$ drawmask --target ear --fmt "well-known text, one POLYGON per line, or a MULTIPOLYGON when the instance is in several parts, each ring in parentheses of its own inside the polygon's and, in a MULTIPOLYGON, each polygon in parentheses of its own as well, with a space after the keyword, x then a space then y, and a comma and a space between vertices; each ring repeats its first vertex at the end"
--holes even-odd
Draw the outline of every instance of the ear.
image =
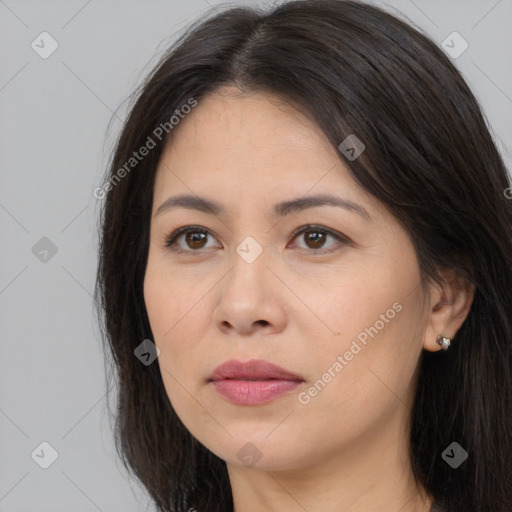
POLYGON ((443 336, 452 340, 464 322, 468 314, 474 298, 475 288, 473 284, 463 277, 458 274, 452 269, 448 269, 440 272, 442 280, 442 287, 435 283, 430 286, 430 297, 427 324, 423 340, 423 347, 427 350, 433 352, 441 350, 441 346, 438 344, 437 339, 439 335, 443 336))

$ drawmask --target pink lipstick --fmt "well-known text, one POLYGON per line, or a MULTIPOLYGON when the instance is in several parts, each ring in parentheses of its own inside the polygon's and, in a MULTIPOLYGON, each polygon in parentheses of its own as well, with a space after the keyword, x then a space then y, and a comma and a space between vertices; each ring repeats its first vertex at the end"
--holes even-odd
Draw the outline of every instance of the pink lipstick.
POLYGON ((269 402, 285 394, 293 392, 304 382, 303 378, 267 361, 254 359, 245 362, 230 360, 217 367, 208 380, 219 394, 232 403, 240 405, 257 405, 269 402))

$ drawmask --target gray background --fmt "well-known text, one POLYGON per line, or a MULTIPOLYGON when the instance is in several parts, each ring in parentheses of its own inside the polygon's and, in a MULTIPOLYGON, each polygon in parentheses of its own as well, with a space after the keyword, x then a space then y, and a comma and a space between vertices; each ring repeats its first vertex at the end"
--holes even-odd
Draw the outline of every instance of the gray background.
MULTIPOLYGON (((0 361, 0 512, 55 511, 92 512, 153 510, 143 490, 126 474, 115 454, 110 423, 106 414, 104 363, 92 299, 96 267, 98 200, 91 195, 104 171, 109 151, 126 114, 122 103, 176 34, 217 2, 213 0, 162 1, 78 0, 44 1, 0 0, 0 159, 1 163, 0 222, 2 233, 2 264, 0 268, 0 305, 3 336, 0 361), (31 48, 32 40, 49 49, 49 40, 41 44, 38 35, 47 30, 60 46, 45 60, 31 48), (59 456, 46 470, 35 462, 51 461, 51 450, 39 444, 46 440, 59 456), (113 116, 109 132, 106 127, 113 116)), ((470 46, 455 61, 481 101, 499 147, 510 170, 512 95, 512 75, 510 52, 512 45, 512 0, 451 1, 399 0, 375 3, 400 11, 441 45, 450 33, 457 30, 470 46)), ((238 2, 265 5, 271 2, 238 2)), ((458 41, 449 44, 460 49, 458 41)))

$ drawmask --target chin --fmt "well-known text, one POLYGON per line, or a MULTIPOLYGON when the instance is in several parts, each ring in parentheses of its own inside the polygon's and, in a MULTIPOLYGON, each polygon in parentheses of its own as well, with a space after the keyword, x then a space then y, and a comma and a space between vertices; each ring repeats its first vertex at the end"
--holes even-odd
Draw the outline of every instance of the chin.
POLYGON ((214 447, 211 443, 207 448, 229 465, 239 467, 260 471, 276 471, 295 470, 303 468, 307 466, 308 454, 301 454, 297 453, 297 442, 291 443, 290 446, 283 445, 282 439, 276 439, 272 443, 268 439, 262 438, 245 436, 241 438, 233 437, 225 445, 219 446, 218 441, 214 447))

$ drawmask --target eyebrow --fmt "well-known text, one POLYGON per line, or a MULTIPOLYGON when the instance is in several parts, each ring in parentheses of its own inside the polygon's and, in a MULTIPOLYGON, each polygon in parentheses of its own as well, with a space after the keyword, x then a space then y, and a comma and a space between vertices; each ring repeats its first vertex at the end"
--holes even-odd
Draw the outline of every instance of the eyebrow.
MULTIPOLYGON (((353 202, 330 194, 319 194, 306 196, 277 203, 273 207, 272 212, 274 216, 281 217, 315 207, 324 206, 332 206, 339 207, 358 214, 364 218, 371 221, 373 220, 364 207, 353 202)), ((222 205, 215 201, 197 196, 191 195, 179 195, 170 197, 159 206, 155 214, 155 217, 165 211, 177 208, 182 208, 199 211, 216 215, 224 214, 224 209, 222 205)))

